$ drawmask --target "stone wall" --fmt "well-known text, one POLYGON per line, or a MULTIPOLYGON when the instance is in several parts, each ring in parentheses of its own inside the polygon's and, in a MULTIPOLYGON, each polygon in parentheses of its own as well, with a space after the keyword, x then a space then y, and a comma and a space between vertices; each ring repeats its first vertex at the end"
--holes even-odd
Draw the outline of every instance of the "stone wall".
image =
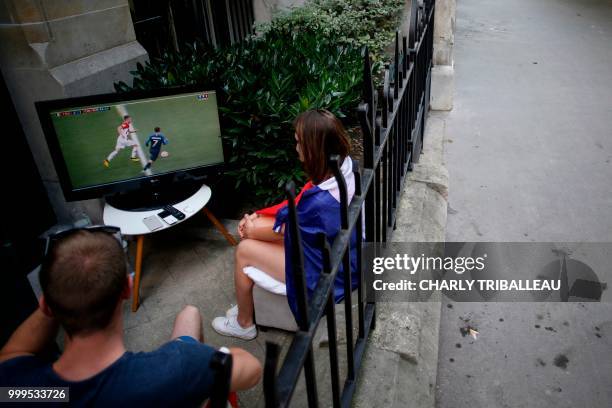
POLYGON ((434 53, 433 57, 434 67, 432 71, 431 110, 451 110, 453 106, 454 80, 454 60, 453 55, 455 23, 456 0, 436 0, 435 20, 434 31, 434 53))
POLYGON ((129 71, 134 69, 137 62, 144 62, 148 56, 136 39, 127 0, 101 0, 97 1, 77 0, 2 0, 0 4, 0 66, 40 173, 59 221, 68 222, 78 214, 85 212, 96 222, 102 221, 102 200, 93 200, 71 203, 65 202, 34 106, 35 101, 113 92, 113 83, 120 80, 131 82, 129 71))

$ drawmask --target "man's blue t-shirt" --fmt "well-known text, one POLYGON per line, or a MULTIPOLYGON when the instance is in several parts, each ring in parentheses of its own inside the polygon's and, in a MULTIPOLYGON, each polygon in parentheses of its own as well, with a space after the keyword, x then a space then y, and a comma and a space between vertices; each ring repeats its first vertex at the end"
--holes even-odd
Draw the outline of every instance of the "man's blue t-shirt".
MULTIPOLYGON (((83 407, 97 406, 102 407, 133 407, 137 406, 156 407, 192 407, 201 406, 202 402, 209 397, 214 379, 214 374, 210 368, 210 361, 216 350, 201 343, 173 340, 152 352, 127 352, 109 367, 91 378, 76 382, 63 380, 53 371, 51 363, 42 360, 34 356, 21 356, 0 363, 0 386, 61 387, 69 387, 70 406, 83 407)), ((45 403, 45 407, 58 406, 66 406, 66 403, 45 403)))

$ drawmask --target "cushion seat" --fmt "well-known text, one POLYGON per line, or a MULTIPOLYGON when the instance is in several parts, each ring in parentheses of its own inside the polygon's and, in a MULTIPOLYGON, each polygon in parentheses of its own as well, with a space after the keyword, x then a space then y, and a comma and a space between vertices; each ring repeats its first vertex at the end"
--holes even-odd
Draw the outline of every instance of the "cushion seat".
POLYGON ((243 269, 243 272, 253 280, 255 284, 253 288, 253 296, 256 324, 262 326, 276 328, 295 332, 298 328, 297 324, 288 304, 286 293, 286 285, 257 268, 250 266, 243 269))

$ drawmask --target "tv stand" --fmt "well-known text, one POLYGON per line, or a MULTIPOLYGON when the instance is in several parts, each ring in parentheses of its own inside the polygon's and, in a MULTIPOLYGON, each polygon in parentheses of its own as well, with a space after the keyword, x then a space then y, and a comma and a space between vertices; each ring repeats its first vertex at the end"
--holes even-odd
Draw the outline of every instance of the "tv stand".
POLYGON ((126 193, 120 193, 106 197, 106 202, 115 208, 127 211, 145 211, 159 209, 167 205, 173 205, 186 200, 198 192, 201 188, 201 184, 195 183, 177 183, 173 185, 169 185, 126 193))
POLYGON ((194 215, 202 211, 212 223, 217 230, 223 235, 230 245, 237 245, 236 239, 230 234, 224 226, 206 207, 211 195, 211 189, 206 185, 196 185, 195 192, 191 185, 180 184, 174 189, 165 189, 152 198, 153 191, 146 195, 141 191, 133 195, 123 195, 107 202, 104 208, 103 220, 105 224, 120 227, 122 234, 136 237, 136 248, 134 273, 134 285, 132 303, 132 312, 136 311, 139 304, 139 291, 144 240, 145 235, 175 226, 185 221, 194 215), (172 224, 167 224, 157 216, 162 206, 170 203, 185 214, 185 218, 172 224), (160 226, 151 230, 143 220, 150 217, 157 217, 160 226))

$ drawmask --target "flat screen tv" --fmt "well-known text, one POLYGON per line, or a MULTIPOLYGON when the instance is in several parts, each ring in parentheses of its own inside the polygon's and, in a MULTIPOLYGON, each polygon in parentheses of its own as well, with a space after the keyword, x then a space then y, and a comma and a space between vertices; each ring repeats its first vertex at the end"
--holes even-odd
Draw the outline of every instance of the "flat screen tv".
POLYGON ((223 172, 224 159, 218 110, 217 93, 213 90, 186 88, 172 88, 145 92, 119 93, 37 102, 36 107, 65 198, 70 201, 106 196, 107 200, 114 200, 121 207, 154 207, 163 205, 188 193, 189 189, 208 176, 217 176, 223 172))

